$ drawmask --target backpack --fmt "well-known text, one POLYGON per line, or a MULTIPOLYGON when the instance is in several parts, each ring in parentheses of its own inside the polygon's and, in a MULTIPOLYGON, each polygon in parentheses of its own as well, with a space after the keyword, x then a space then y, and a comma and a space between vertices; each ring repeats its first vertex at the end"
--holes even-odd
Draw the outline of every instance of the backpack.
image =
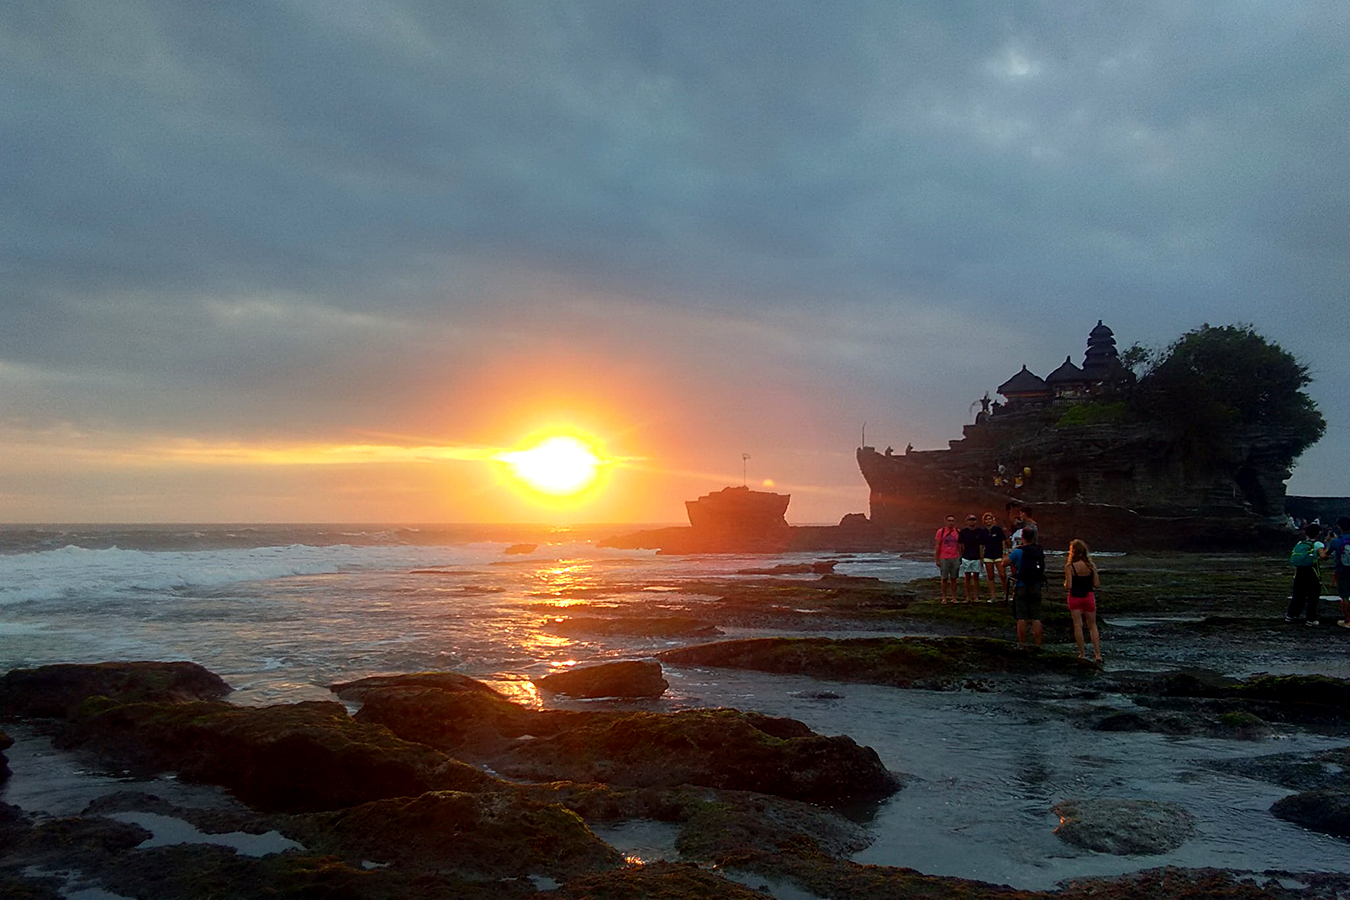
POLYGON ((1039 545, 1031 544, 1022 547, 1021 564, 1018 568, 1018 578, 1027 585, 1036 585, 1045 583, 1045 562, 1044 551, 1039 545))
POLYGON ((1338 565, 1343 568, 1350 568, 1350 535, 1341 536, 1340 543, 1340 548, 1338 560, 1338 565))
POLYGON ((1290 566, 1297 568, 1313 567, 1318 560, 1314 541, 1307 539, 1299 541, 1294 547, 1290 556, 1290 566))

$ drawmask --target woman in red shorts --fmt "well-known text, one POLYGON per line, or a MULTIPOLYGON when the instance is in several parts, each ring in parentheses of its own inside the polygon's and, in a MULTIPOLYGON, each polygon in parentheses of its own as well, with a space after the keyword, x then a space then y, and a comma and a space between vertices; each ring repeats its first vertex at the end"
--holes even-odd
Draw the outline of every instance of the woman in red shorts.
POLYGON ((1101 662, 1100 641, 1096 622, 1095 589, 1100 587, 1100 578, 1096 567, 1090 558, 1087 544, 1079 538, 1071 541, 1065 568, 1064 586, 1068 595, 1067 600, 1073 623, 1073 630, 1080 660, 1086 657, 1083 632, 1084 619, 1087 624, 1090 638, 1094 651, 1094 661, 1101 662))

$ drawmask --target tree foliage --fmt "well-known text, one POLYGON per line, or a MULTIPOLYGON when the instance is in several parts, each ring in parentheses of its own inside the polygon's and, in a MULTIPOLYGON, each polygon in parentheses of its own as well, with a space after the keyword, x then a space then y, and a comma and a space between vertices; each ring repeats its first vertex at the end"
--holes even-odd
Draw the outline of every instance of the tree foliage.
POLYGON ((1150 352, 1134 346, 1124 355, 1140 374, 1131 404, 1146 417, 1164 422, 1198 449, 1218 456, 1235 435, 1260 431, 1283 446, 1290 462, 1320 438, 1327 424, 1313 401, 1302 389, 1312 381, 1307 369, 1294 356, 1255 332, 1250 325, 1211 326, 1207 324, 1180 337, 1162 352, 1150 352))

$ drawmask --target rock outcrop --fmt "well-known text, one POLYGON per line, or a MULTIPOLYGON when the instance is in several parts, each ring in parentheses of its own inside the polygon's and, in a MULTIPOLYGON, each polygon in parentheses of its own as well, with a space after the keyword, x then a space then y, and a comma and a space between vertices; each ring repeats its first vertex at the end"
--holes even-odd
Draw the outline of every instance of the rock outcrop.
POLYGON ((651 660, 629 660, 564 670, 536 678, 534 682, 540 690, 580 698, 620 697, 625 698, 656 698, 661 696, 670 685, 662 675, 661 663, 651 660))
POLYGON ((233 690, 222 678, 197 664, 188 662, 107 662, 87 665, 63 664, 13 670, 0 677, 0 717, 63 717, 89 697, 104 696, 119 702, 201 700, 214 700, 225 696, 233 690))
POLYGON ((1066 842, 1098 852, 1117 855, 1156 855, 1168 852, 1180 846, 1195 833, 1195 818, 1178 804, 1156 801, 1101 798, 1093 800, 1066 800, 1055 805, 1052 810, 1060 817, 1061 823, 1054 833, 1066 842))

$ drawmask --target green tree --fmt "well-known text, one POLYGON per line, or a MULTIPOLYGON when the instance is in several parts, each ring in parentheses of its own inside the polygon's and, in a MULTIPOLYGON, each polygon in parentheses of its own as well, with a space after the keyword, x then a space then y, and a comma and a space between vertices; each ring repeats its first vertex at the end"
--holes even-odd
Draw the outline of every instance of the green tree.
POLYGON ((1293 356, 1246 325, 1212 326, 1206 324, 1182 336, 1161 353, 1151 353, 1132 347, 1128 353, 1141 373, 1131 403, 1143 415, 1165 423, 1204 457, 1222 458, 1235 435, 1258 431, 1279 444, 1288 464, 1321 437, 1327 424, 1311 398, 1302 389, 1312 381, 1307 369, 1293 356))

